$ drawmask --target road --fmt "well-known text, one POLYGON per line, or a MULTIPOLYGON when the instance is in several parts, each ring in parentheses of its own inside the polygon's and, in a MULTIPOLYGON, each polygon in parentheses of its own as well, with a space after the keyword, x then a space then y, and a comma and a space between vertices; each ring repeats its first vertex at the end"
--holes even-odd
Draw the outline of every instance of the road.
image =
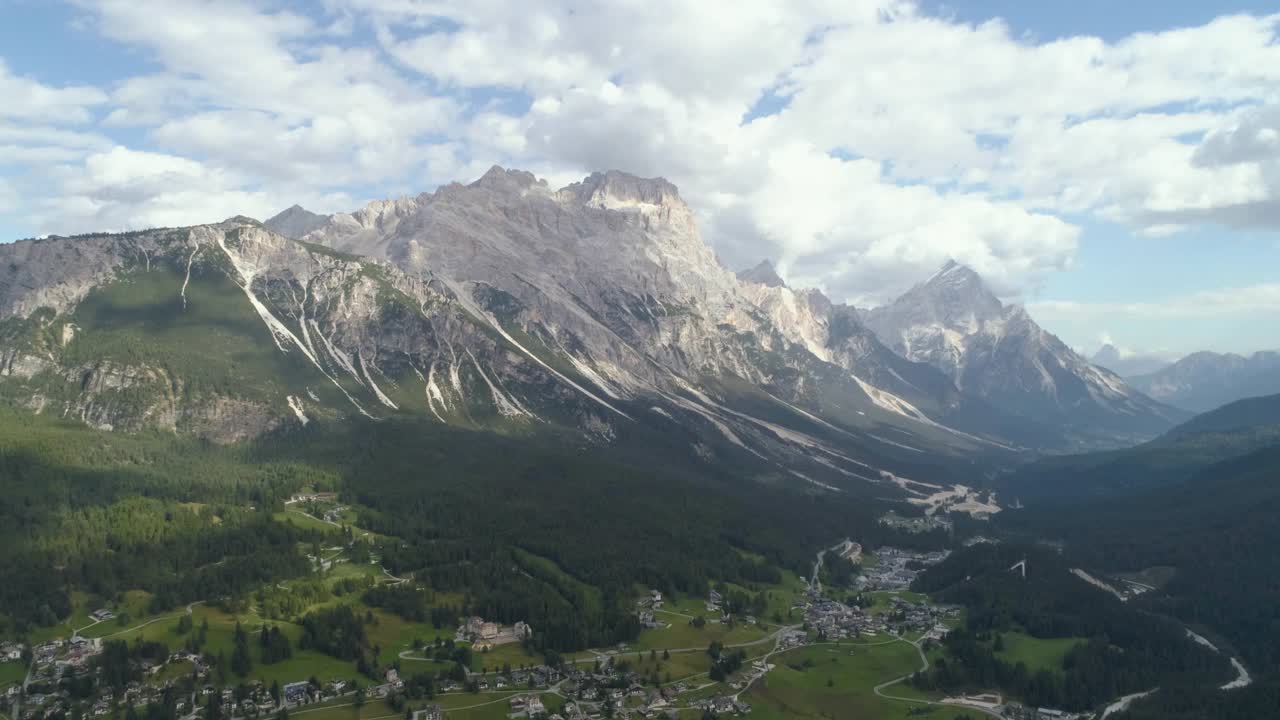
MULTIPOLYGON (((887 699, 904 702, 952 708, 961 708, 974 711, 985 715, 1003 720, 1003 716, 991 710, 985 708, 964 704, 935 701, 885 694, 884 689, 908 680, 915 673, 911 673, 885 682, 875 686, 872 691, 878 696, 887 699)), ((921 660, 921 666, 917 672, 926 672, 930 666, 927 656, 918 642, 912 642, 899 638, 898 641, 906 643, 915 648, 921 660)))
MULTIPOLYGON (((633 651, 617 652, 610 654, 603 650, 587 650, 592 655, 566 660, 574 664, 585 664, 617 658, 624 658, 633 651)), ((723 645, 727 649, 745 648, 777 641, 784 631, 798 629, 799 625, 791 625, 782 627, 767 636, 752 641, 723 645)), ((431 658, 416 656, 413 650, 403 650, 397 656, 403 660, 429 662, 436 662, 431 658)), ((669 653, 687 653, 704 652, 708 649, 705 645, 697 647, 673 648, 659 649, 669 653)), ((489 675, 498 674, 494 672, 489 675)))

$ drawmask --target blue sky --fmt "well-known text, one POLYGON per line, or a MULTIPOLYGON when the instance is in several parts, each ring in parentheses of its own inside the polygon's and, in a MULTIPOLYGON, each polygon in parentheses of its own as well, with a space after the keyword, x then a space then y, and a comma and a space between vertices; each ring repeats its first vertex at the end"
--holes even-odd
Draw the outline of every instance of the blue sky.
POLYGON ((670 178, 698 212, 705 238, 731 268, 773 258, 792 285, 819 286, 836 299, 872 305, 887 300, 951 257, 967 263, 1072 345, 1092 350, 1104 336, 1132 351, 1253 350, 1280 347, 1280 130, 1278 21, 1268 3, 967 1, 731 2, 570 5, 550 0, 421 5, 390 0, 254 1, 0 0, 0 87, 11 101, 0 112, 0 238, 213 221, 235 213, 264 216, 295 202, 326 213, 477 177, 492 163, 529 169, 558 185, 605 167, 670 178))

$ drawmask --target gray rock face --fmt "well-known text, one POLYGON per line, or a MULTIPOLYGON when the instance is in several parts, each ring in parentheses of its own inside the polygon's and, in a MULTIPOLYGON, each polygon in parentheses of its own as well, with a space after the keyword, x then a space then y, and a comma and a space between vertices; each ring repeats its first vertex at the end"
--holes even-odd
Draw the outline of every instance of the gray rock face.
POLYGON ((1003 410, 1044 423, 1065 426, 1080 434, 1100 440, 1112 435, 1122 442, 1156 434, 1185 416, 1181 412, 1163 405, 1136 391, 1111 371, 1093 366, 1054 336, 1040 328, 1019 305, 1005 306, 971 269, 950 261, 931 277, 890 304, 864 313, 866 324, 889 346, 906 358, 929 364, 947 374, 961 391, 977 395, 1003 410))
MULTIPOLYGON (((593 443, 636 442, 655 433, 705 461, 732 459, 766 466, 822 487, 852 479, 879 482, 904 468, 915 473, 940 458, 1008 453, 1010 445, 1045 445, 1026 429, 1035 425, 995 408, 998 393, 964 372, 971 360, 934 363, 948 348, 916 357, 887 348, 856 308, 833 303, 819 291, 787 288, 770 270, 739 278, 719 264, 698 233, 695 215, 670 182, 610 171, 556 190, 526 172, 494 168, 475 182, 333 215, 296 241, 270 228, 299 232, 317 219, 293 208, 265 225, 244 217, 191 228, 53 239, 0 247, 0 332, 0 395, 44 413, 56 413, 114 430, 157 428, 230 442, 318 420, 415 414, 444 424, 526 434, 547 426, 570 430, 593 443)), ((1020 316, 986 292, 965 305, 964 269, 951 269, 947 290, 907 316, 954 326, 1018 325, 1020 316)), ((1053 345, 1027 320, 1021 327, 1043 347, 1053 345)))
POLYGON ((313 213, 295 204, 264 222, 263 224, 268 230, 291 239, 300 238, 324 225, 328 221, 330 216, 313 213))
POLYGON ((1194 353, 1169 366, 1151 373, 1128 378, 1133 385, 1158 400, 1194 412, 1205 412, 1240 399, 1280 393, 1280 352, 1263 351, 1247 356, 1202 352, 1194 353))

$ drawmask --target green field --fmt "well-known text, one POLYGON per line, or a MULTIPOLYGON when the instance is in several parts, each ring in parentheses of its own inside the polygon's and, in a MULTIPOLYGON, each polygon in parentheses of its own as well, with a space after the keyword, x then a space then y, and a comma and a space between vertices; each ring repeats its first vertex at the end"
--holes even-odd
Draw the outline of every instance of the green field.
POLYGON ((521 643, 509 643, 494 647, 490 650, 481 652, 474 652, 472 658, 472 671, 479 671, 486 668, 491 672, 507 664, 514 668, 518 668, 523 665, 532 666, 542 664, 543 660, 541 656, 528 654, 521 643))
MULTIPOLYGON (((753 706, 750 717, 769 720, 811 718, 905 718, 918 716, 907 714, 913 709, 927 712, 919 717, 937 716, 949 720, 956 714, 954 710, 939 708, 937 712, 927 713, 929 707, 875 696, 873 689, 876 685, 911 673, 919 669, 920 659, 915 648, 904 641, 876 645, 815 645, 774 656, 771 661, 777 667, 754 685, 745 697, 753 706)), ((894 685, 891 694, 899 694, 900 686, 894 685)))
MULTIPOLYGON (((453 693, 440 696, 430 702, 440 704, 446 711, 446 716, 452 720, 505 720, 509 711, 509 699, 520 693, 504 691, 500 692, 466 693, 453 693)), ((326 703, 293 711, 289 715, 307 720, 388 720, 404 717, 403 711, 397 712, 382 700, 372 700, 357 709, 350 696, 326 703)), ((542 698, 549 710, 559 707, 559 699, 554 696, 543 694, 542 698)), ((408 705, 414 709, 420 709, 424 702, 415 702, 408 705)))
POLYGON ((670 627, 643 630, 638 639, 626 648, 631 652, 640 651, 687 648, 704 648, 716 640, 728 645, 747 643, 766 637, 769 633, 755 626, 738 624, 731 627, 725 624, 708 622, 701 628, 694 627, 687 618, 658 610, 655 614, 655 620, 670 623, 670 627))
POLYGON ((1004 649, 995 653, 998 658, 1010 663, 1024 662, 1031 673, 1045 668, 1052 671, 1061 671, 1064 657, 1073 646, 1086 640, 1079 638, 1061 638, 1045 639, 1037 638, 1018 632, 1007 632, 1002 634, 1004 649))
POLYGON ((20 683, 24 680, 28 668, 27 664, 20 661, 0 663, 0 688, 4 688, 10 685, 20 683))

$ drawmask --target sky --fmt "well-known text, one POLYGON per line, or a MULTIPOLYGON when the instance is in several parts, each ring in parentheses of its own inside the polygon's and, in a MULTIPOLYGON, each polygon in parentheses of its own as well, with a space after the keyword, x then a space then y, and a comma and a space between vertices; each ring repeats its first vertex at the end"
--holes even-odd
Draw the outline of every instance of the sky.
POLYGON ((772 259, 791 286, 820 288, 834 299, 866 306, 887 302, 951 258, 966 263, 1068 344, 1091 353, 1104 339, 1126 351, 1178 355, 1198 350, 1245 352, 1280 347, 1280 16, 1273 3, 1181 0, 1030 2, 1023 0, 619 0, 585 3, 544 0, 73 0, 0 0, 0 239, 202 223, 240 214, 265 218, 295 202, 320 213, 354 209, 371 200, 433 190, 444 183, 473 181, 493 164, 526 169, 559 186, 606 168, 668 178, 697 213, 704 237, 730 269, 772 259))

